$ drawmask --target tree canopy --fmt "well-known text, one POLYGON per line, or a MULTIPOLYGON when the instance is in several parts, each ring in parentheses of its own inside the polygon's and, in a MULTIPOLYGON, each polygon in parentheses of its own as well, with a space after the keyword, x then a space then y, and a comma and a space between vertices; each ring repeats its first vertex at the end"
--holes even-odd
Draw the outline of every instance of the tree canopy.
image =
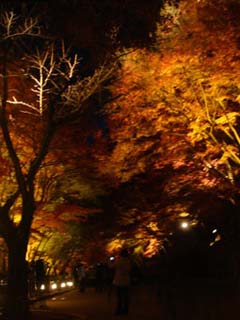
MULTIPOLYGON (((239 66, 236 17, 239 11, 236 1, 216 3, 212 1, 181 1, 178 7, 166 4, 161 14, 167 19, 165 25, 159 25, 157 40, 152 48, 128 50, 122 59, 122 66, 118 74, 118 79, 112 86, 112 90, 119 98, 109 105, 107 112, 112 150, 100 159, 101 163, 100 171, 120 185, 129 184, 128 195, 119 205, 122 216, 128 214, 129 226, 144 216, 142 224, 146 224, 145 212, 149 212, 151 223, 157 223, 157 228, 164 233, 171 229, 171 222, 178 221, 182 213, 187 212, 191 221, 204 221, 209 229, 213 224, 220 225, 224 230, 223 221, 236 219, 234 212, 230 213, 219 209, 218 203, 224 202, 238 206, 239 202, 239 133, 238 129, 239 109, 239 83, 238 70, 239 66), (216 209, 203 206, 204 201, 209 201, 216 209)), ((146 241, 146 236, 143 231, 140 237, 146 241)), ((160 239, 157 231, 154 239, 160 239)), ((130 228, 130 238, 134 234, 130 228)), ((141 222, 138 227, 141 231, 141 222)))
POLYGON ((9 247, 10 292, 13 298, 23 294, 20 288, 14 293, 14 281, 17 281, 15 265, 19 263, 24 270, 25 257, 32 259, 44 257, 54 265, 61 249, 63 259, 87 259, 93 261, 100 258, 100 253, 109 254, 126 245, 145 256, 153 256, 164 246, 164 242, 178 227, 179 222, 187 218, 193 228, 203 226, 209 233, 216 225, 222 234, 214 239, 235 237, 239 230, 239 219, 236 213, 239 206, 239 91, 239 51, 238 22, 240 10, 238 1, 157 1, 92 1, 50 2, 41 2, 42 13, 32 0, 16 6, 16 12, 36 12, 41 20, 4 10, 1 16, 1 104, 0 123, 1 153, 0 232, 9 247), (69 47, 67 41, 75 46, 69 47), (64 31, 63 37, 57 38, 64 31))

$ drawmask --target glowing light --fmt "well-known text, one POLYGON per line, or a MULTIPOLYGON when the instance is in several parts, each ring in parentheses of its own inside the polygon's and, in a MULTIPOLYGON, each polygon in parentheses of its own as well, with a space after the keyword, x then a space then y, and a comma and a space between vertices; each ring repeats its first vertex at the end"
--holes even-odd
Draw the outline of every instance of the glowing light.
POLYGON ((13 218, 13 220, 14 224, 18 225, 20 222, 22 217, 21 214, 17 213, 16 213, 13 218))
POLYGON ((216 236, 213 242, 210 243, 210 246, 212 246, 217 242, 221 240, 221 236, 219 234, 217 235, 216 236))
POLYGON ((214 229, 212 232, 213 234, 216 233, 217 233, 217 229, 214 229))
POLYGON ((40 290, 45 290, 45 286, 46 285, 42 284, 41 283, 40 290))
POLYGON ((52 284, 51 285, 51 289, 53 290, 57 289, 57 285, 58 284, 54 283, 52 284))
POLYGON ((187 212, 183 212, 178 215, 183 218, 190 216, 188 215, 191 215, 187 212))
POLYGON ((69 287, 72 287, 73 285, 73 281, 67 281, 66 285, 69 287))
POLYGON ((64 282, 62 283, 61 283, 60 287, 63 288, 67 287, 66 286, 66 283, 64 282))
POLYGON ((182 222, 181 225, 182 230, 183 229, 187 229, 189 227, 189 223, 185 221, 186 222, 182 222))

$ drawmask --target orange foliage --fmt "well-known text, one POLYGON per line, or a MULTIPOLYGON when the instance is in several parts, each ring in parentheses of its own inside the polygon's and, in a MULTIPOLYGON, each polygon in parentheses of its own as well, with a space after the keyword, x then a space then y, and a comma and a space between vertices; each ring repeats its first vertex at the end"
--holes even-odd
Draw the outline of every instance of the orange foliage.
MULTIPOLYGON (((196 135, 198 130, 199 134, 204 135, 204 126, 213 120, 217 119, 228 112, 228 101, 239 104, 237 91, 240 84, 238 49, 235 26, 230 24, 227 15, 224 33, 221 25, 212 30, 203 18, 204 11, 202 3, 199 4, 195 1, 182 1, 180 4, 181 22, 167 33, 159 33, 159 39, 153 51, 145 50, 136 50, 124 56, 119 74, 119 79, 112 87, 113 93, 122 96, 109 106, 109 122, 111 138, 116 144, 108 160, 104 159, 101 169, 104 173, 114 174, 121 181, 126 181, 135 175, 145 172, 151 167, 158 169, 170 164, 174 167, 187 164, 194 153, 195 160, 198 156, 195 146, 199 140, 196 135)), ((209 146, 209 154, 214 154, 214 145, 211 141, 209 132, 205 132, 208 141, 206 145, 209 146)), ((215 155, 222 148, 215 145, 215 155)))
MULTIPOLYGON (((122 67, 118 75, 118 79, 111 87, 113 94, 120 97, 110 104, 107 111, 111 138, 114 146, 108 154, 100 158, 101 164, 99 170, 106 175, 117 180, 119 184, 134 180, 139 176, 144 176, 147 182, 151 173, 159 177, 159 190, 165 196, 159 196, 158 208, 165 207, 164 197, 184 201, 184 197, 188 198, 184 210, 190 206, 189 195, 197 190, 208 191, 228 198, 232 191, 232 183, 238 184, 240 171, 239 107, 240 95, 240 62, 238 38, 238 27, 232 17, 240 14, 239 5, 234 13, 232 9, 236 1, 193 1, 180 1, 178 10, 179 14, 168 29, 159 27, 158 39, 153 49, 138 49, 124 55, 122 59, 122 67), (162 188, 164 169, 168 176, 162 188), (220 178, 226 179, 224 184, 220 178)), ((149 235, 139 231, 142 243, 149 238, 149 246, 146 252, 153 250, 154 242, 149 235)), ((159 220, 165 210, 158 209, 159 220)), ((141 230, 143 223, 136 227, 141 230)), ((153 187, 149 179, 149 189, 153 187)), ((131 229, 130 237, 134 237, 131 229)), ((150 202, 149 207, 155 205, 150 202)))

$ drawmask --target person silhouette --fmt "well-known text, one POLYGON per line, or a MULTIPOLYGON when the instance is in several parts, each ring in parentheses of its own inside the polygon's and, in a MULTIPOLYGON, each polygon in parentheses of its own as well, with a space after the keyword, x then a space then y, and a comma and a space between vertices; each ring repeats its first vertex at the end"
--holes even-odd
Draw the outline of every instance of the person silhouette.
POLYGON ((119 256, 114 263, 114 272, 113 285, 115 286, 116 294, 116 302, 117 300, 115 314, 118 315, 123 315, 128 314, 129 308, 129 289, 130 283, 131 263, 129 258, 129 254, 126 248, 122 249, 119 256))

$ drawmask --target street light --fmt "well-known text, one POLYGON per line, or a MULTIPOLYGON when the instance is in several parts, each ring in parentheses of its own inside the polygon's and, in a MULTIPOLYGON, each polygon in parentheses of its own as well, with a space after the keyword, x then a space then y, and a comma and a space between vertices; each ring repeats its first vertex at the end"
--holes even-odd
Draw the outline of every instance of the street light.
POLYGON ((187 229, 189 228, 189 223, 187 221, 183 221, 182 223, 181 221, 181 225, 180 223, 181 228, 186 230, 187 229))

